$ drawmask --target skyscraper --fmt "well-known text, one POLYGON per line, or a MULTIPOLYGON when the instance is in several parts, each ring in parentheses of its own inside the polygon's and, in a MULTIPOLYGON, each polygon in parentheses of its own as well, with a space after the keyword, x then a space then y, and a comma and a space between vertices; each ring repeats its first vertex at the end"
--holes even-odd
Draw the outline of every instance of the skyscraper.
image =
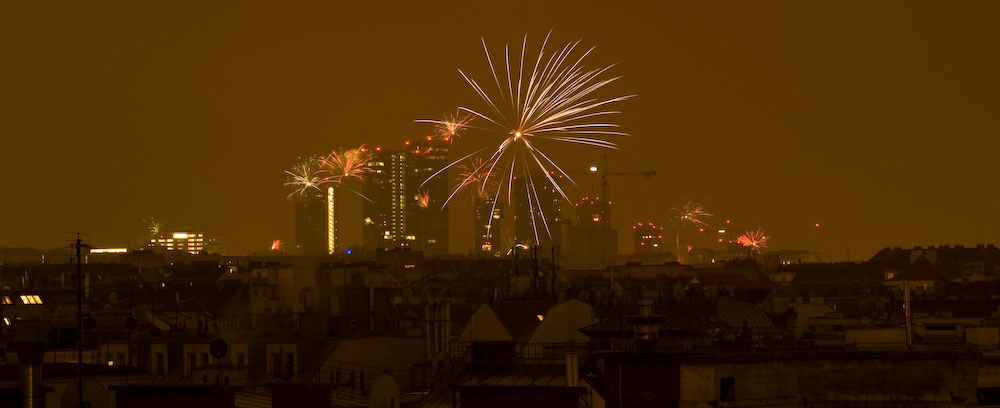
POLYGON ((475 197, 474 222, 475 244, 474 253, 484 256, 499 256, 506 252, 506 246, 503 241, 502 227, 503 221, 503 216, 502 205, 497 202, 497 197, 488 197, 484 198, 479 196, 475 197))
MULTIPOLYGON (((420 143, 408 143, 410 149, 407 153, 407 173, 404 190, 408 199, 406 210, 406 240, 412 248, 423 251, 428 254, 440 254, 447 253, 449 249, 449 232, 448 207, 442 207, 450 192, 446 173, 430 179, 435 173, 448 164, 448 144, 433 144, 429 147, 422 147, 420 143)), ((426 139, 424 143, 432 143, 426 139)))
POLYGON ((369 167, 373 170, 363 182, 362 193, 367 199, 363 201, 362 209, 363 215, 362 241, 366 250, 372 251, 378 248, 391 248, 409 245, 406 240, 407 222, 407 151, 386 151, 376 146, 374 155, 369 167))
POLYGON ((295 245, 297 250, 306 255, 318 255, 330 253, 330 239, 328 225, 332 217, 330 205, 326 192, 316 191, 311 191, 304 196, 297 197, 294 206, 295 245))
MULTIPOLYGON (((523 243, 532 246, 539 245, 545 247, 559 244, 562 240, 562 233, 564 222, 562 211, 562 197, 548 179, 543 174, 533 175, 535 179, 534 190, 525 188, 525 177, 516 177, 512 185, 514 229, 515 242, 523 243)), ((562 177, 552 172, 552 177, 557 183, 561 182, 562 177)))
POLYGON ((617 232, 611 228, 610 219, 611 208, 610 201, 603 200, 599 197, 583 197, 576 205, 576 223, 569 230, 568 250, 564 252, 567 256, 566 264, 577 266, 585 266, 602 267, 611 263, 618 254, 618 247, 617 232))

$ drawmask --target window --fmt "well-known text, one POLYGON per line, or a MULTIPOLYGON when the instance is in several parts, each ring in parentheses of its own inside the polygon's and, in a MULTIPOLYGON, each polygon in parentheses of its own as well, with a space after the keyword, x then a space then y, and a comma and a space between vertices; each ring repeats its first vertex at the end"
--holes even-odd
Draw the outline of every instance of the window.
POLYGON ((10 296, 3 295, 5 296, 0 297, 0 303, 4 304, 5 305, 11 305, 12 303, 10 296))
POLYGON ((245 362, 245 357, 243 353, 237 353, 237 367, 242 368, 244 368, 245 362))
POLYGON ((21 302, 25 305, 41 305, 42 301, 39 295, 20 295, 21 302))
POLYGON ((197 362, 195 353, 189 353, 189 370, 188 375, 190 376, 193 371, 196 367, 197 362))
POLYGON ((162 376, 165 374, 164 361, 164 354, 161 352, 157 352, 156 355, 156 375, 158 376, 162 376))
POLYGON ((723 377, 720 381, 720 401, 735 401, 735 377, 723 377))
POLYGON ((208 366, 209 362, 209 358, 207 353, 202 353, 202 366, 208 366))

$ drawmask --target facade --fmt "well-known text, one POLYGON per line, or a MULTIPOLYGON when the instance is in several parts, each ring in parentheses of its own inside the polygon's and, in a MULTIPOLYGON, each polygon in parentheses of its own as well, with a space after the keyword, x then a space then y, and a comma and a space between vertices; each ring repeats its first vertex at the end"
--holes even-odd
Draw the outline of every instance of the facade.
POLYGON ((978 355, 968 351, 787 351, 699 355, 688 355, 672 353, 606 353, 598 357, 603 363, 603 372, 590 383, 596 391, 594 406, 617 407, 808 407, 964 407, 974 405, 976 397, 978 355))
POLYGON ((312 191, 307 195, 299 198, 294 203, 295 248, 304 255, 319 255, 329 253, 330 241, 327 225, 331 220, 336 221, 328 207, 334 202, 328 202, 327 195, 319 191, 312 191))
POLYGON ((503 206, 497 203, 497 197, 492 197, 484 198, 476 197, 474 214, 475 218, 473 225, 475 236, 475 244, 474 253, 484 256, 499 256, 503 254, 503 248, 505 248, 502 224, 504 223, 503 212, 503 206))
POLYGON ((617 232, 611 228, 610 219, 611 210, 610 201, 603 201, 598 197, 584 197, 575 205, 577 210, 576 223, 569 230, 569 238, 565 261, 567 265, 592 266, 596 265, 601 266, 607 265, 613 262, 618 253, 618 243, 617 232))
POLYGON ((449 194, 448 179, 442 175, 431 178, 436 172, 448 164, 448 144, 438 145, 425 148, 414 144, 414 148, 407 152, 407 160, 405 190, 407 198, 406 209, 406 226, 405 237, 409 247, 431 255, 448 253, 449 248, 449 230, 448 209, 443 205, 449 194))
POLYGON ((206 250, 206 245, 210 242, 203 232, 173 232, 172 233, 160 234, 152 240, 151 244, 161 248, 169 252, 177 251, 178 252, 185 252, 193 254, 198 254, 206 250))
POLYGON ((376 147, 375 156, 369 164, 372 171, 363 182, 362 193, 367 199, 362 204, 363 236, 363 244, 368 252, 380 248, 391 248, 409 246, 406 240, 407 222, 407 205, 409 200, 407 186, 407 151, 389 151, 376 147))
POLYGON ((645 223, 640 222, 633 226, 634 244, 634 253, 639 255, 654 254, 659 254, 663 252, 663 228, 658 226, 651 222, 645 223))
MULTIPOLYGON (((514 236, 514 242, 534 246, 547 247, 560 244, 562 240, 562 232, 565 222, 562 211, 562 197, 549 180, 543 174, 531 175, 535 178, 533 196, 530 201, 526 195, 525 178, 515 176, 512 185, 514 236)), ((561 181, 563 176, 552 173, 551 175, 558 185, 561 181)))

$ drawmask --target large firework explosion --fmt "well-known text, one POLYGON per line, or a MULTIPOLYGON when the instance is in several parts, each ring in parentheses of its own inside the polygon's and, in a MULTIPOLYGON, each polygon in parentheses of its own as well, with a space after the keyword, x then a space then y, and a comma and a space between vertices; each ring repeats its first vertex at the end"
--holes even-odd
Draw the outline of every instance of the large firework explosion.
MULTIPOLYGON (((632 95, 604 98, 595 96, 596 92, 621 77, 603 78, 613 65, 587 70, 582 63, 594 48, 573 56, 580 42, 568 43, 556 52, 547 54, 548 34, 543 41, 534 62, 525 60, 527 36, 522 40, 521 48, 511 55, 511 48, 505 44, 499 70, 484 38, 482 44, 496 90, 489 85, 485 87, 460 69, 459 72, 480 98, 486 109, 475 109, 462 105, 458 109, 482 123, 478 126, 464 125, 499 138, 492 152, 472 173, 484 175, 480 181, 484 189, 494 183, 496 188, 490 195, 499 197, 506 193, 508 206, 514 194, 522 195, 531 210, 533 228, 537 242, 540 229, 533 214, 539 213, 546 234, 551 235, 535 186, 535 181, 549 183, 566 201, 570 200, 552 176, 558 174, 573 182, 572 178, 538 147, 536 141, 554 141, 616 150, 617 145, 605 137, 628 135, 617 130, 618 125, 603 119, 621 112, 605 109, 608 105, 629 99, 632 95), (513 192, 515 177, 524 177, 525 192, 513 192)), ((438 171, 433 177, 490 147, 486 147, 459 159, 438 171)), ((458 184, 444 204, 448 202, 471 181, 471 176, 458 184)), ((446 127, 449 121, 419 120, 446 127)))

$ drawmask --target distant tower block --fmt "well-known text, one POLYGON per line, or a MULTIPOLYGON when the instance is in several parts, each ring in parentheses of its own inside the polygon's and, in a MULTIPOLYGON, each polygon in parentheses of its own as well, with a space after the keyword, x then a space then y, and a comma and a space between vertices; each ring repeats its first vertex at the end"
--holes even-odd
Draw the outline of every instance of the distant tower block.
POLYGON ((632 227, 634 232, 634 254, 659 254, 663 252, 663 234, 662 227, 656 226, 653 222, 642 223, 640 222, 632 227))

